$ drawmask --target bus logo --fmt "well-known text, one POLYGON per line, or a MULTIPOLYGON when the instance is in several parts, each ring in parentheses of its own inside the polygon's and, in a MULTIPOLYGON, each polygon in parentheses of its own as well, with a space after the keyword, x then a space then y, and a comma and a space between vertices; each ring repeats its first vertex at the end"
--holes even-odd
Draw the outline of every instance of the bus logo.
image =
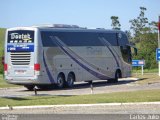
POLYGON ((24 34, 14 33, 9 34, 11 35, 11 40, 12 40, 16 39, 17 41, 17 39, 26 41, 31 40, 33 39, 31 38, 30 34, 26 33, 28 34, 24 34))

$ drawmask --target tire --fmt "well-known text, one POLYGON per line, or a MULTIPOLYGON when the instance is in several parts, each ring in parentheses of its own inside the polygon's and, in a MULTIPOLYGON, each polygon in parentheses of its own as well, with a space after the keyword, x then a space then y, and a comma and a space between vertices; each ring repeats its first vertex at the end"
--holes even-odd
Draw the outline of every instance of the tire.
POLYGON ((66 83, 66 87, 72 88, 74 86, 75 76, 71 73, 69 73, 67 79, 66 83))
POLYGON ((112 81, 115 83, 117 83, 119 78, 121 78, 121 73, 118 69, 115 74, 115 79, 112 81))
POLYGON ((121 74, 120 70, 117 70, 115 74, 115 78, 114 79, 110 79, 106 82, 111 83, 117 83, 119 78, 121 78, 121 74))
POLYGON ((63 75, 61 74, 59 74, 57 78, 57 87, 60 88, 64 88, 65 83, 65 79, 63 75))
POLYGON ((33 90, 35 86, 33 85, 25 85, 24 87, 28 89, 29 91, 33 91, 33 90))

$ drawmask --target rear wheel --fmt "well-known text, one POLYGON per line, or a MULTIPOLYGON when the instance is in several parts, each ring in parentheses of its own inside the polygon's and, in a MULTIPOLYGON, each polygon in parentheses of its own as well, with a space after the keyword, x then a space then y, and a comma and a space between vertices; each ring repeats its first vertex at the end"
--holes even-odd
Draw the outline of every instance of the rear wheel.
POLYGON ((72 88, 74 85, 75 78, 74 74, 70 73, 69 73, 67 78, 66 85, 67 87, 72 88))
POLYGON ((33 85, 25 85, 24 87, 28 89, 30 91, 32 91, 33 90, 35 86, 33 85))
POLYGON ((63 88, 65 83, 65 79, 63 75, 61 74, 59 74, 57 78, 57 87, 59 88, 63 88))

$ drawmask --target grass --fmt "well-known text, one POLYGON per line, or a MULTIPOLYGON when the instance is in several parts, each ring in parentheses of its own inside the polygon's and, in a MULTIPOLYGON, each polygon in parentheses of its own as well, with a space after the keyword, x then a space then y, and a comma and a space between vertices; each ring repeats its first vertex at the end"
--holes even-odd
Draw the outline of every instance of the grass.
MULTIPOLYGON (((158 73, 158 69, 144 69, 144 73, 158 73)), ((141 74, 141 70, 142 72, 141 67, 138 67, 138 69, 135 68, 135 66, 132 70, 132 73, 136 73, 141 74)))
POLYGON ((0 75, 0 88, 6 88, 13 87, 17 87, 18 85, 9 84, 3 79, 3 75, 1 73, 0 75))
POLYGON ((144 75, 139 74, 135 73, 131 75, 133 76, 131 77, 140 78, 140 80, 136 81, 136 83, 141 84, 148 84, 159 83, 160 81, 160 76, 158 76, 158 73, 144 73, 144 75))
POLYGON ((13 106, 21 106, 38 105, 49 105, 66 104, 86 104, 103 103, 114 103, 121 102, 119 103, 134 102, 147 102, 160 101, 160 94, 159 96, 160 90, 147 90, 145 91, 124 92, 114 93, 101 94, 89 95, 71 96, 40 96, 24 97, 20 97, 4 98, 0 98, 0 107, 8 105, 13 106))

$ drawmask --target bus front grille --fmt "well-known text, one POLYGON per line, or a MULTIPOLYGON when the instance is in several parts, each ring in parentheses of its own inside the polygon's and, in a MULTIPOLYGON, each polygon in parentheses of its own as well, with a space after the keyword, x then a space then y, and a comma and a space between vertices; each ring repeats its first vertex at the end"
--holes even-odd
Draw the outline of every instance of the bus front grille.
POLYGON ((31 53, 29 52, 11 52, 10 54, 11 60, 11 64, 14 65, 29 65, 30 63, 31 57, 31 53))

